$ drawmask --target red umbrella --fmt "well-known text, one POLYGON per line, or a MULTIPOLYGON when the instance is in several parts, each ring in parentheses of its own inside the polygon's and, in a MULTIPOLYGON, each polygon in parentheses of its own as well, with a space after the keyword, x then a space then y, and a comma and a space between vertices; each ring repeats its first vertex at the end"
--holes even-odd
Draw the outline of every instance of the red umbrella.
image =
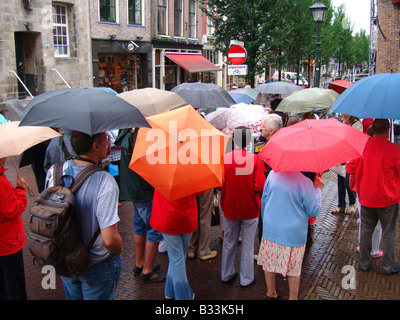
POLYGON ((259 154, 262 160, 267 162, 270 167, 275 171, 300 171, 321 173, 335 166, 345 162, 362 156, 364 148, 369 136, 358 130, 342 123, 336 119, 324 119, 320 120, 308 119, 291 126, 283 128, 273 135, 266 145, 259 154))
POLYGON ((335 80, 337 81, 333 81, 328 84, 328 88, 333 90, 340 94, 345 91, 348 87, 349 87, 354 83, 344 80, 335 80))

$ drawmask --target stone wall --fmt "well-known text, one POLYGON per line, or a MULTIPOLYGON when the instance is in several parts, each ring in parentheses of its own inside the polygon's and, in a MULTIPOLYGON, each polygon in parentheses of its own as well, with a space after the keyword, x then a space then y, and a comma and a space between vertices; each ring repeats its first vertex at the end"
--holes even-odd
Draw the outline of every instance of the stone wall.
POLYGON ((34 96, 44 92, 59 88, 63 88, 67 86, 53 69, 57 69, 71 87, 92 86, 91 74, 90 38, 89 27, 88 0, 67 0, 57 1, 56 3, 67 6, 69 50, 69 56, 61 58, 54 56, 52 13, 52 0, 12 0, 2 7, 0 14, 0 110, 5 108, 6 100, 18 99, 18 81, 14 74, 10 73, 10 70, 17 72, 17 59, 16 38, 21 37, 24 44, 22 54, 25 68, 24 73, 31 75, 30 79, 23 78, 24 82, 32 80, 30 84, 34 83, 34 96))

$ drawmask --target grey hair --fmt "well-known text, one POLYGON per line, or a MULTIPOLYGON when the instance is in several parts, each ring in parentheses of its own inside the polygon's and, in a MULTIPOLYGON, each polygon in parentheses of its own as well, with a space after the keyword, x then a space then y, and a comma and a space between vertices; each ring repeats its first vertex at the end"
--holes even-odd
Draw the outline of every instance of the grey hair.
POLYGON ((278 114, 272 113, 266 116, 264 120, 265 120, 268 127, 268 128, 272 129, 276 132, 283 127, 283 124, 282 119, 278 114))

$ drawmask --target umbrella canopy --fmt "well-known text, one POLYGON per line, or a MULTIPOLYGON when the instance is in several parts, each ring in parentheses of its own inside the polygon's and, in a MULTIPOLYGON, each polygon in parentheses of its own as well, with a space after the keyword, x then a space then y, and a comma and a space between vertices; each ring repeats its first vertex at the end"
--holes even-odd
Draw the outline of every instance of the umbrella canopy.
POLYGON ((205 116, 206 120, 213 124, 217 128, 227 135, 232 137, 235 129, 240 126, 245 126, 249 128, 252 133, 259 132, 264 121, 265 117, 268 113, 261 105, 249 105, 242 103, 233 106, 228 109, 224 108, 220 109, 205 116))
POLYGON ((235 104, 235 102, 231 96, 222 88, 212 83, 205 83, 198 82, 194 83, 183 83, 173 88, 171 91, 176 93, 179 95, 195 108, 204 109, 225 107, 229 107, 235 104))
POLYGON ((340 94, 342 93, 354 83, 344 80, 337 80, 335 81, 329 82, 328 87, 328 89, 331 89, 340 94))
POLYGON ((223 177, 223 158, 228 138, 209 123, 191 106, 187 106, 146 118, 153 128, 140 128, 129 167, 146 180, 168 200, 172 201, 191 194, 216 187, 221 186, 223 177))
POLYGON ((345 162, 362 156, 365 145, 369 138, 368 135, 350 126, 344 124, 337 120, 332 118, 319 120, 311 119, 304 120, 291 126, 283 128, 273 135, 266 145, 259 154, 260 158, 268 163, 274 171, 300 171, 321 173, 335 166, 345 162))
POLYGON ((54 130, 48 127, 33 127, 31 126, 19 127, 20 121, 12 121, 0 126, 0 158, 18 155, 27 149, 39 143, 53 138, 61 135, 54 130))
POLYGON ((235 103, 239 104, 240 103, 250 104, 256 99, 254 99, 247 95, 243 94, 241 94, 233 92, 228 92, 228 94, 232 97, 235 102, 235 103))
POLYGON ((277 111, 296 113, 301 113, 319 110, 325 109, 331 107, 332 103, 339 97, 339 94, 334 91, 330 89, 314 88, 307 88, 307 89, 296 91, 291 94, 287 97, 282 100, 276 110, 277 111))
POLYGON ((74 130, 86 133, 92 135, 101 132, 115 129, 141 127, 150 127, 146 120, 137 108, 115 95, 104 90, 89 88, 69 88, 50 91, 36 96, 27 106, 23 111, 20 126, 47 126, 74 130))
POLYGON ((255 100, 260 93, 260 92, 255 89, 251 88, 239 88, 241 89, 236 89, 229 91, 228 92, 228 93, 232 93, 246 95, 250 97, 255 100))
POLYGON ((333 112, 346 114, 361 118, 400 119, 400 89, 400 73, 383 73, 381 74, 377 74, 364 78, 356 82, 344 92, 340 96, 332 105, 333 112))
POLYGON ((271 94, 280 94, 289 95, 293 92, 305 89, 302 87, 289 82, 279 81, 277 82, 272 82, 259 85, 255 88, 257 90, 262 93, 271 94))
POLYGON ((129 103, 137 107, 145 117, 146 117, 161 113, 166 112, 177 107, 183 106, 188 104, 182 97, 175 93, 170 91, 162 90, 155 88, 145 88, 143 89, 137 89, 129 91, 124 92, 117 95, 119 97, 123 99, 129 103))

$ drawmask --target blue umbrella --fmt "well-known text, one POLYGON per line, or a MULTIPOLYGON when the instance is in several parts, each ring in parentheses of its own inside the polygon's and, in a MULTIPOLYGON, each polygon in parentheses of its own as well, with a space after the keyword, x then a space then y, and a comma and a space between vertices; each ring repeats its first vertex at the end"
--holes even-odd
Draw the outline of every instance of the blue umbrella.
POLYGON ((346 114, 362 118, 400 119, 400 73, 381 73, 364 78, 356 82, 348 88, 333 102, 332 106, 333 112, 346 114))
POLYGON ((254 99, 247 95, 243 94, 241 94, 233 92, 228 92, 231 97, 232 97, 236 104, 243 103, 247 104, 251 104, 254 100, 254 99))

